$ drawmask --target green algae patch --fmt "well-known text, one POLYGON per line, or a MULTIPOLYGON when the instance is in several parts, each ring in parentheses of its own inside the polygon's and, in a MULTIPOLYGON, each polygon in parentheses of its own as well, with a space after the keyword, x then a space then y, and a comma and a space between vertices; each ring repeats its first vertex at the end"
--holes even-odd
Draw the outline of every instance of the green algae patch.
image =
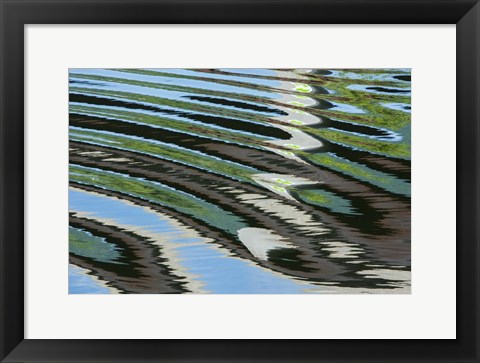
POLYGON ((105 239, 94 235, 89 232, 73 227, 69 227, 69 252, 79 256, 90 258, 96 261, 117 264, 122 264, 120 260, 122 256, 120 252, 116 246, 107 242, 105 239))

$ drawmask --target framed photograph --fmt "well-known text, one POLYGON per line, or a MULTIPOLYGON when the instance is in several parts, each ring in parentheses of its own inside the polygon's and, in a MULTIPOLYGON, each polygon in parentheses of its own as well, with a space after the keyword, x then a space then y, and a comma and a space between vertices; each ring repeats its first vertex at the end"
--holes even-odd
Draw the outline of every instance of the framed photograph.
POLYGON ((478 269, 480 4, 476 1, 173 1, 89 0, 23 1, 1 0, 1 246, 1 362, 192 362, 209 361, 242 362, 424 362, 478 362, 478 269))

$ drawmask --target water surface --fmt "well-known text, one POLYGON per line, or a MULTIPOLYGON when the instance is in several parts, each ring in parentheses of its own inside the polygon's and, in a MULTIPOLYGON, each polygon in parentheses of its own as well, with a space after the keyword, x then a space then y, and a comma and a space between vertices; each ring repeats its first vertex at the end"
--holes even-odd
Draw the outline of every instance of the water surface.
POLYGON ((411 104, 410 69, 69 69, 70 165, 70 217, 69 292, 82 294, 131 293, 297 294, 302 293, 410 293, 410 134, 411 104))

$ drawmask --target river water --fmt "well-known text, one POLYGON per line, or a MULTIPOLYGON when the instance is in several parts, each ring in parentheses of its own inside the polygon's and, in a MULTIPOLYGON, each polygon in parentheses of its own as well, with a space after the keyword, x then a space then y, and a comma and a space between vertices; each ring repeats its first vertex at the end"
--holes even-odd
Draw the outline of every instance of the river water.
POLYGON ((69 294, 147 293, 284 294, 313 293, 410 293, 411 267, 410 131, 411 105, 410 69, 69 69, 69 215, 69 294))

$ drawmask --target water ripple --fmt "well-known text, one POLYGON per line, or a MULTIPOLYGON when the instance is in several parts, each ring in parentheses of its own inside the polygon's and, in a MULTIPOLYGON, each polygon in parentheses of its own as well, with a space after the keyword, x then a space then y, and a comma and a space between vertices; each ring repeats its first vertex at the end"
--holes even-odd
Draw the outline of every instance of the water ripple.
POLYGON ((69 293, 278 293, 408 293, 410 289, 410 116, 411 78, 409 69, 71 69, 69 74, 70 162, 70 258, 69 293))

